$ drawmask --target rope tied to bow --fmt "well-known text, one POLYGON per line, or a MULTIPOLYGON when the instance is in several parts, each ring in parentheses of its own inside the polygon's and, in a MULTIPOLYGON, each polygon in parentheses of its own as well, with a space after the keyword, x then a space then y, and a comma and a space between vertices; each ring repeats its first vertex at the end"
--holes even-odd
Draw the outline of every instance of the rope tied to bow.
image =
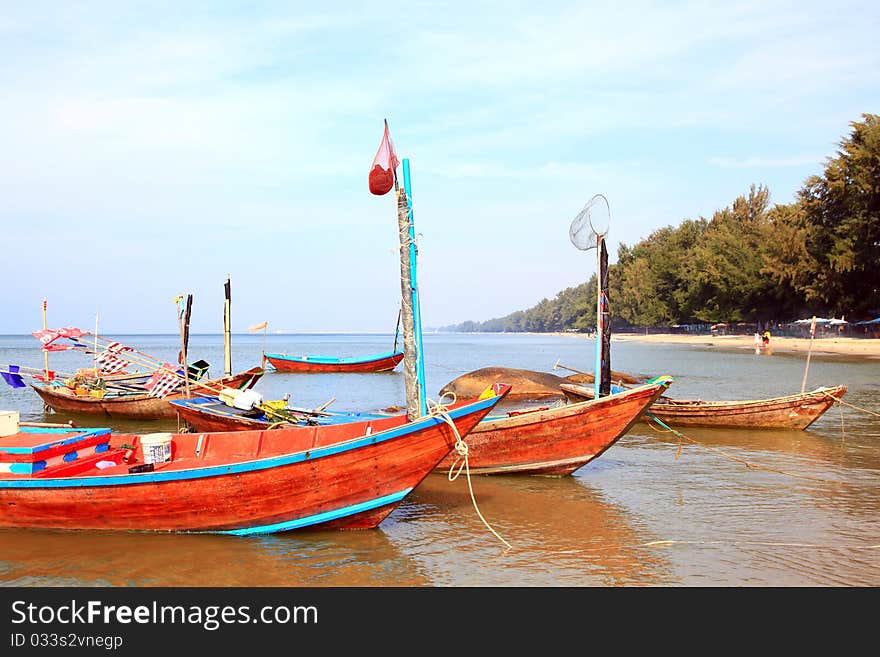
POLYGON ((846 482, 837 481, 790 472, 751 462, 739 457, 731 455, 724 451, 704 444, 675 430, 661 420, 654 414, 647 412, 645 415, 663 429, 654 428, 653 423, 648 426, 659 433, 670 432, 678 438, 678 446, 675 457, 678 460, 685 440, 693 444, 714 452, 730 460, 741 464, 750 470, 762 470, 823 483, 839 485, 845 485, 846 482))
POLYGON ((449 414, 449 405, 453 405, 456 401, 456 393, 450 392, 445 394, 436 402, 427 398, 428 414, 433 417, 439 418, 452 428, 456 441, 453 449, 456 453, 456 457, 450 467, 447 477, 450 482, 455 481, 464 469, 467 480, 470 495, 475 511, 483 523, 508 549, 513 548, 486 520, 479 509, 475 497, 472 486, 468 460, 468 445, 461 436, 454 422, 449 414), (442 403, 448 395, 452 399, 447 404, 442 403), (461 465, 457 464, 461 461, 461 465))
POLYGON ((850 403, 823 390, 824 395, 830 398, 835 402, 840 405, 844 405, 859 411, 875 416, 880 417, 880 413, 873 411, 869 409, 863 408, 850 403))

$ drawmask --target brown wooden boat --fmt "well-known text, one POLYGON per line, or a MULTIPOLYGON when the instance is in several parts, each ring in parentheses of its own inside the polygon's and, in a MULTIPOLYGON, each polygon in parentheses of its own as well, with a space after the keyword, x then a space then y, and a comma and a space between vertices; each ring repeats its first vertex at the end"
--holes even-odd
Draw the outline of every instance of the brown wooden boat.
MULTIPOLYGON (((36 393, 41 397, 46 405, 59 413, 98 415, 115 418, 126 418, 142 420, 165 419, 175 419, 178 411, 169 401, 185 398, 185 391, 178 390, 161 399, 144 392, 105 393, 103 397, 98 397, 91 394, 77 394, 76 390, 60 384, 30 384, 36 393)), ((220 388, 231 388, 248 389, 254 386, 264 373, 262 368, 257 367, 231 376, 194 383, 190 387, 190 395, 216 394, 220 388)))
MULTIPOLYGON (((809 392, 767 399, 731 401, 678 400, 662 396, 656 400, 641 419, 650 423, 652 414, 674 428, 683 426, 737 428, 806 429, 846 393, 848 387, 840 385, 833 387, 821 387, 809 392)), ((593 399, 593 388, 572 384, 562 384, 561 387, 570 400, 593 399)))
MULTIPOLYGON (((469 471, 473 474, 523 474, 568 475, 599 456, 621 438, 635 423, 641 415, 672 383, 672 377, 661 376, 639 386, 599 398, 556 406, 510 411, 504 416, 487 417, 473 429, 467 439, 469 471)), ((456 460, 458 453, 452 452, 438 466, 437 471, 448 471, 456 460)))

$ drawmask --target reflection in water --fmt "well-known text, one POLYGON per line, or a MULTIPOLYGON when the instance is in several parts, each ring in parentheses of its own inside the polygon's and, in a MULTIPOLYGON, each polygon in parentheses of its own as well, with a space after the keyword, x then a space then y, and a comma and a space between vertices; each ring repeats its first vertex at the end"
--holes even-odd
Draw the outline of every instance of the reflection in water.
POLYGON ((652 585, 669 578, 662 554, 639 546, 653 538, 642 533, 625 511, 606 501, 589 487, 570 477, 472 476, 472 485, 479 510, 491 527, 512 546, 508 550, 482 522, 473 506, 465 475, 450 483, 445 475, 433 474, 423 481, 406 504, 399 509, 398 524, 390 533, 412 544, 412 549, 433 575, 432 584, 490 586, 513 584, 547 586, 652 585))
POLYGON ((241 537, 206 535, 20 530, 0 530, 0 580, 4 585, 27 586, 340 586, 424 585, 427 580, 406 556, 401 554, 380 530, 340 532, 295 532, 262 537, 241 537))
POLYGON ((666 554, 675 573, 688 585, 756 585, 760 586, 835 585, 865 586, 880 583, 880 563, 877 559, 880 533, 880 483, 876 448, 870 457, 819 436, 808 436, 801 432, 764 432, 750 436, 712 430, 690 431, 707 448, 685 444, 679 454, 677 441, 639 428, 625 437, 593 467, 582 468, 575 476, 598 487, 619 504, 637 509, 661 542, 655 548, 666 554), (753 468, 724 457, 718 449, 769 469, 753 468))

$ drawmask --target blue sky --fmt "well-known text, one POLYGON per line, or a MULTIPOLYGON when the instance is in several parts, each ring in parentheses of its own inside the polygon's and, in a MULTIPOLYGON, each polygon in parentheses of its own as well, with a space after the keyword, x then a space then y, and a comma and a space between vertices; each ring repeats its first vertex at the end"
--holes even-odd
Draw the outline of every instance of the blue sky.
POLYGON ((370 195, 366 178, 387 117, 399 156, 411 161, 423 325, 432 327, 505 315, 586 280, 595 270, 595 255, 576 250, 567 237, 570 222, 591 196, 602 192, 611 203, 610 254, 614 262, 618 243, 634 244, 658 228, 713 213, 756 184, 767 185, 773 202, 790 203, 806 177, 818 173, 862 112, 880 113, 880 6, 873 2, 575 3, 496 2, 373 4, 275 2, 4 2, 0 17, 0 216, 8 282, 0 288, 0 333, 27 333, 41 326, 41 300, 49 299, 49 325, 93 326, 96 311, 106 332, 176 332, 176 294, 194 294, 192 332, 222 331, 223 280, 232 277, 234 331, 268 319, 270 331, 393 331, 400 295, 395 199, 370 195))

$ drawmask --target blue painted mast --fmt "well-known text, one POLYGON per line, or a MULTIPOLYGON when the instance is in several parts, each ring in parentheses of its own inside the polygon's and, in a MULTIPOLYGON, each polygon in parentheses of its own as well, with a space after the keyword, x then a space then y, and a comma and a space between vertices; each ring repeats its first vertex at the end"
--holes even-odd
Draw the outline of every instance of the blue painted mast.
POLYGON ((600 233, 597 237, 597 270, 596 274, 597 292, 596 315, 596 337, 595 354, 594 377, 594 395, 597 400, 600 396, 601 377, 602 367, 602 343, 603 337, 602 290, 601 253, 601 248, 603 237, 600 233))
POLYGON ((417 250, 412 205, 411 178, 408 158, 403 158, 402 163, 403 168, 404 190, 406 195, 408 214, 410 282, 410 292, 411 296, 416 350, 416 374, 418 386, 419 413, 423 416, 427 414, 427 408, 425 386, 425 374, 422 331, 420 315, 420 306, 417 279, 417 250))

